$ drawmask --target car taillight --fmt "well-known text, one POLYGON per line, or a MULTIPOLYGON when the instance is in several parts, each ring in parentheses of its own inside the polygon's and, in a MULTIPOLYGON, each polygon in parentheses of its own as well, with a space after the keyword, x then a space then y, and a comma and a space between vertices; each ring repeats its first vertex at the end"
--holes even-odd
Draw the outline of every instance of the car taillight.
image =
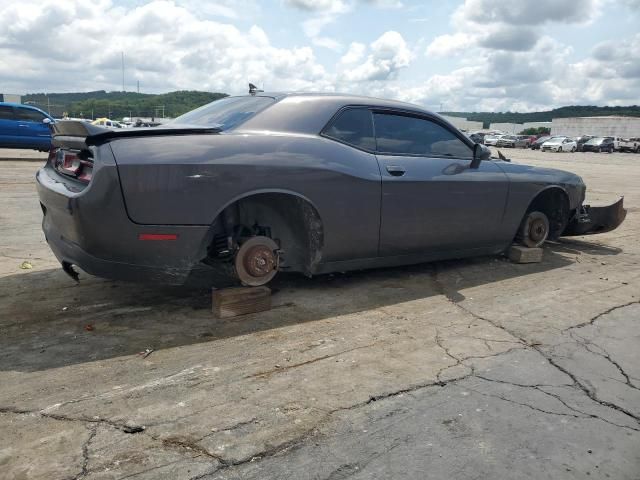
POLYGON ((59 149, 51 149, 49 155, 49 160, 58 172, 67 176, 73 177, 85 183, 89 183, 92 177, 93 161, 90 157, 89 152, 85 151, 76 152, 59 149))

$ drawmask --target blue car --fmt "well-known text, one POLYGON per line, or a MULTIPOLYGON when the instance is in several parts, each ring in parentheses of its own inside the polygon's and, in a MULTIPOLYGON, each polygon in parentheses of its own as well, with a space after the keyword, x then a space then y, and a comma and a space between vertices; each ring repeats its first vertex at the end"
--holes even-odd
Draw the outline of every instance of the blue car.
POLYGON ((49 124, 54 122, 53 118, 41 110, 32 106, 12 103, 0 102, 0 147, 34 149, 44 151, 49 151, 51 143, 51 135, 49 124))

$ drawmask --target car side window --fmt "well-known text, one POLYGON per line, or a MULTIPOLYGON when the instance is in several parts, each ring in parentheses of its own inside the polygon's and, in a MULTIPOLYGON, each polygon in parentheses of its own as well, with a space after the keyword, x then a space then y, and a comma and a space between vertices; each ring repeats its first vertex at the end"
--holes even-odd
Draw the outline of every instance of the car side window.
POLYGON ((366 108, 350 108, 341 112, 323 132, 325 136, 332 138, 353 146, 367 150, 375 150, 375 142, 371 112, 366 108))
POLYGON ((14 120, 14 115, 13 110, 11 106, 5 106, 0 106, 0 120, 14 120))
POLYGON ((471 147, 464 142, 452 132, 444 127, 430 120, 405 115, 382 113, 374 113, 374 120, 377 148, 377 152, 400 155, 411 155, 449 157, 467 159, 471 159, 473 154, 471 147))
POLYGON ((31 122, 42 122, 46 117, 41 113, 35 110, 24 108, 16 108, 16 116, 18 120, 26 121, 31 122))

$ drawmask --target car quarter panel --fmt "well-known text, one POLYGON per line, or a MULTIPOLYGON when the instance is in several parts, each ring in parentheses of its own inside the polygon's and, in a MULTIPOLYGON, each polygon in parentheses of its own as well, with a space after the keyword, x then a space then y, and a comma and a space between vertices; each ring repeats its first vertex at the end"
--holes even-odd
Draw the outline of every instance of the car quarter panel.
POLYGON ((505 172, 509 180, 509 198, 506 208, 502 227, 506 236, 515 233, 529 206, 535 197, 544 190, 550 188, 561 188, 568 196, 570 210, 574 210, 580 206, 584 200, 585 187, 580 177, 572 173, 560 170, 532 166, 501 161, 496 161, 497 165, 505 172))
POLYGON ((146 280, 161 279, 168 283, 182 283, 193 267, 206 253, 206 245, 201 244, 209 229, 205 227, 187 226, 172 228, 171 233, 177 234, 177 240, 169 242, 156 242, 140 241, 139 236, 144 233, 150 234, 166 233, 166 229, 160 226, 143 226, 134 224, 127 216, 118 180, 118 174, 109 146, 94 147, 95 162, 91 184, 85 186, 56 172, 49 163, 37 172, 36 183, 43 210, 43 228, 47 240, 56 257, 62 262, 78 265, 88 273, 109 278, 136 279, 136 273, 146 280))
POLYGON ((133 221, 140 224, 184 225, 211 225, 219 213, 232 202, 255 193, 274 192, 292 193, 308 200, 316 208, 322 221, 324 233, 323 261, 329 261, 376 256, 378 246, 380 199, 380 172, 375 156, 315 135, 237 133, 125 139, 110 142, 117 162, 128 214, 133 221))

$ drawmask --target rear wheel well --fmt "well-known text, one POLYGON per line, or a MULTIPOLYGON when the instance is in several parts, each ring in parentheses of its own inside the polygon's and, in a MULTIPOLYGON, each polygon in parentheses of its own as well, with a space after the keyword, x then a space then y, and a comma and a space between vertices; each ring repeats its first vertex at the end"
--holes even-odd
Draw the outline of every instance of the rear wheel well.
POLYGON ((208 258, 213 259, 232 257, 240 244, 251 236, 262 235, 269 237, 276 241, 281 250, 280 259, 280 269, 311 273, 313 266, 319 262, 324 239, 323 227, 319 214, 310 202, 293 194, 279 193, 260 193, 243 198, 229 205, 218 215, 213 224, 213 238, 208 250, 208 258))
POLYGON ((549 221, 549 239, 556 239, 561 235, 565 228, 569 219, 570 208, 568 195, 560 188, 549 188, 541 192, 533 199, 528 208, 526 213, 537 211, 544 213, 547 217, 549 221))

